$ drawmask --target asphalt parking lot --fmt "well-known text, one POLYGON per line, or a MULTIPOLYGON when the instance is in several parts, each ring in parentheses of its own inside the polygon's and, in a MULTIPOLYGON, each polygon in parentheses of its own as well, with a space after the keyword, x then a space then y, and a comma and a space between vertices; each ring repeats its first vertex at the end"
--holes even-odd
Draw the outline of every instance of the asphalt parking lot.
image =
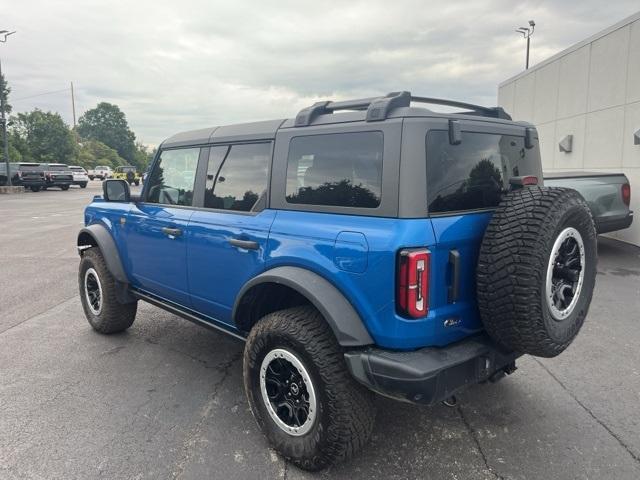
POLYGON ((423 408, 378 398, 378 419, 372 440, 366 450, 349 462, 314 475, 295 469, 270 450, 254 423, 242 392, 241 342, 199 327, 149 305, 140 305, 136 322, 126 333, 106 337, 93 332, 85 320, 77 293, 75 237, 82 223, 82 208, 100 190, 100 182, 91 182, 89 188, 0 196, 0 341, 0 479, 50 479, 65 478, 152 479, 165 478, 198 479, 329 478, 514 479, 640 479, 640 249, 606 239, 600 239, 597 287, 587 323, 573 345, 557 359, 522 358, 516 373, 498 384, 476 386, 460 395, 458 407, 423 408))

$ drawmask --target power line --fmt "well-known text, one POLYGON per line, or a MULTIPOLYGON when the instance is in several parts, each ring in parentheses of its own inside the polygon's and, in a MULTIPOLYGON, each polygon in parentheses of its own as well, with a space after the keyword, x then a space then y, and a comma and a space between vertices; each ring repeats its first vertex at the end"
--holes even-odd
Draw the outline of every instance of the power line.
POLYGON ((69 88, 67 88, 59 90, 46 92, 29 96, 17 98, 15 99, 11 99, 12 102, 29 99, 41 96, 65 92, 69 92, 69 88))

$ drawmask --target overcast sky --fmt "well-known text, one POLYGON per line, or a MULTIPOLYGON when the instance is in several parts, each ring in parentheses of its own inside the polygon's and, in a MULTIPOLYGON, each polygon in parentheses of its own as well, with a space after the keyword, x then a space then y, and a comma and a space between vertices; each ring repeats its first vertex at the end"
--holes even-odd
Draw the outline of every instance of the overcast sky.
POLYGON ((532 41, 532 65, 636 12, 640 6, 637 0, 584 0, 524 1, 504 0, 460 1, 335 1, 182 1, 0 0, 0 29, 18 30, 0 49, 3 69, 12 88, 10 100, 16 112, 38 108, 59 112, 68 123, 72 122, 69 91, 42 95, 38 94, 66 89, 74 82, 78 115, 103 100, 121 106, 139 140, 146 144, 156 144, 177 131, 261 119, 293 117, 301 108, 317 100, 370 96, 403 89, 420 95, 444 97, 492 105, 496 102, 497 84, 523 69, 525 41, 513 31, 533 18, 537 25, 532 41))

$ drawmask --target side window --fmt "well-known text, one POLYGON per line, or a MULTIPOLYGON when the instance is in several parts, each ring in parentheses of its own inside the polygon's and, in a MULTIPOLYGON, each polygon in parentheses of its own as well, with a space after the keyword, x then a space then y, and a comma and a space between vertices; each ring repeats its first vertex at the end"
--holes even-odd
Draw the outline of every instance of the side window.
POLYGON ((258 210, 265 200, 268 185, 271 143, 259 143, 257 144, 241 144, 229 146, 215 146, 211 148, 208 165, 205 195, 205 208, 211 208, 246 212, 258 210))
POLYGON ((520 137, 494 134, 463 132, 461 144, 450 145, 448 131, 432 131, 427 134, 426 141, 427 181, 427 197, 428 208, 431 213, 451 212, 496 207, 500 201, 502 193, 507 189, 508 178, 513 175, 517 176, 519 167, 526 164, 525 157, 529 154, 524 146, 524 137, 520 137))
POLYGON ((330 134, 296 137, 290 140, 287 169, 286 202, 294 204, 321 205, 367 208, 375 208, 379 206, 381 198, 382 178, 383 136, 382 132, 359 132, 355 133, 330 134))
POLYGON ((162 152, 147 181, 149 185, 146 201, 150 203, 173 205, 192 206, 195 175, 200 151, 199 147, 180 149, 166 150, 162 152))

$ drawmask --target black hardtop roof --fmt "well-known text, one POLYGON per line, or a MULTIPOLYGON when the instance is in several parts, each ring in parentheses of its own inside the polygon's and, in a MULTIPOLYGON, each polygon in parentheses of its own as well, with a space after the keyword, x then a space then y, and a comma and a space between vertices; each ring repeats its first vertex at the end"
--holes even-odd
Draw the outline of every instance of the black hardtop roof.
MULTIPOLYGON (((334 102, 330 101, 318 102, 300 111, 295 118, 263 121, 200 129, 177 133, 163 142, 160 147, 168 148, 215 143, 227 143, 237 141, 265 140, 275 138, 276 132, 282 128, 302 128, 310 125, 355 122, 360 121, 374 122, 392 118, 415 117, 470 118, 469 119, 513 124, 510 115, 500 107, 486 107, 463 102, 426 97, 412 96, 409 91, 391 92, 384 96, 334 102), (448 113, 435 112, 427 108, 411 106, 411 103, 432 104, 463 109, 460 113, 448 113)), ((523 121, 518 123, 524 125, 523 121)))

